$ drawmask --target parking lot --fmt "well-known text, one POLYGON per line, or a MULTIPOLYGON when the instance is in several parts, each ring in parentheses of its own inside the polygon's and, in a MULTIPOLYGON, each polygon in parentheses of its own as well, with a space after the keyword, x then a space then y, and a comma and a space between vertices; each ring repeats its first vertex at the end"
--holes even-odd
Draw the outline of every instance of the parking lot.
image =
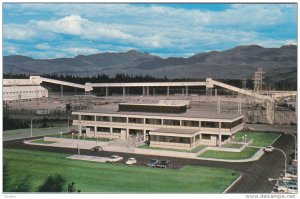
MULTIPOLYGON (((155 159, 168 160, 172 162, 170 169, 179 169, 186 165, 214 167, 231 169, 240 172, 242 176, 238 183, 229 190, 230 193, 271 193, 276 182, 269 181, 269 178, 279 178, 282 169, 284 165, 284 156, 278 151, 273 151, 275 152, 265 154, 264 156, 257 161, 253 162, 235 163, 222 162, 202 160, 185 159, 170 157, 164 157, 145 155, 141 155, 135 154, 134 156, 137 160, 137 165, 141 165, 145 166, 150 159, 155 159)), ((22 143, 24 139, 18 139, 20 140, 4 141, 4 148, 17 148, 24 149, 41 150, 53 152, 72 154, 77 154, 77 149, 64 148, 27 145, 22 143)), ((127 159, 133 156, 132 154, 124 153, 117 153, 102 151, 80 150, 80 155, 85 155, 101 157, 108 157, 112 155, 118 155, 124 158, 120 163, 124 163, 127 159)), ((291 154, 294 145, 294 141, 292 137, 287 135, 282 135, 273 145, 274 147, 283 149, 287 154, 291 154)))

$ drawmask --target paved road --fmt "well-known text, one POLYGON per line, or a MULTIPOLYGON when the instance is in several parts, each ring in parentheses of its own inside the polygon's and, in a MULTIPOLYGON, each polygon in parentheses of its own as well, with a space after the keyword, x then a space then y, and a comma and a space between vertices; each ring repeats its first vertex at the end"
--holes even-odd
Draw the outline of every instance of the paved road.
MULTIPOLYGON (((180 168, 187 165, 215 167, 231 169, 240 172, 242 176, 241 180, 234 186, 229 190, 229 193, 270 193, 273 187, 274 182, 269 182, 267 178, 276 178, 280 175, 280 171, 284 165, 284 159, 283 155, 279 151, 275 151, 269 154, 265 154, 260 160, 254 162, 242 163, 228 163, 213 161, 199 160, 176 158, 171 157, 167 158, 169 160, 173 162, 173 166, 170 168, 175 169, 180 168)), ((6 141, 3 144, 5 148, 18 148, 25 149, 40 150, 63 153, 73 154, 77 154, 77 149, 71 149, 55 147, 48 147, 32 145, 27 145, 22 143, 23 139, 6 141)), ((283 135, 272 145, 275 147, 281 148, 289 154, 291 153, 293 147, 294 141, 292 137, 288 135, 283 135)), ((154 158, 167 159, 161 157, 146 155, 141 155, 135 154, 134 156, 139 162, 139 164, 145 165, 149 159, 154 158)), ((101 152, 94 152, 87 150, 81 150, 81 154, 86 155, 101 156, 106 157, 116 153, 103 151, 101 152)), ((132 154, 122 153, 117 153, 119 155, 124 157, 124 161, 125 160, 133 155, 132 154)))

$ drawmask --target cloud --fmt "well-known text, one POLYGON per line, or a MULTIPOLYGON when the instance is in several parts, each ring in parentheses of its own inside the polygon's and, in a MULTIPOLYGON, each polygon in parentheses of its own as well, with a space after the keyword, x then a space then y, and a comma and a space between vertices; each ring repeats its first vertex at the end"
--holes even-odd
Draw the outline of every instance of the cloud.
POLYGON ((25 17, 27 12, 31 12, 29 19, 24 24, 4 23, 3 32, 5 41, 16 42, 14 43, 31 41, 32 46, 39 50, 52 51, 55 45, 61 45, 61 52, 69 56, 75 54, 93 53, 101 51, 115 51, 133 49, 160 54, 186 55, 209 50, 224 49, 240 45, 258 44, 267 47, 277 47, 291 42, 296 43, 297 23, 296 19, 297 4, 233 4, 225 10, 189 9, 168 7, 163 4, 147 4, 147 6, 131 4, 7 4, 4 5, 4 11, 15 14, 12 18, 25 17), (63 50, 69 48, 69 53, 63 50))
POLYGON ((45 43, 43 43, 35 45, 36 48, 40 50, 47 50, 51 49, 51 45, 50 47, 49 44, 45 43))

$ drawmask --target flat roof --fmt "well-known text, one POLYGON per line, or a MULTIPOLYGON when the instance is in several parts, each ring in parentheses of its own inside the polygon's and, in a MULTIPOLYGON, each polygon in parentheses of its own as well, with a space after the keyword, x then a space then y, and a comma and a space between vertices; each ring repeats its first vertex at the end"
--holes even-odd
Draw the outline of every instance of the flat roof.
POLYGON ((165 133, 180 134, 187 134, 191 135, 198 132, 200 130, 190 129, 186 129, 170 128, 160 128, 150 131, 150 133, 153 132, 165 133))
POLYGON ((73 114, 84 113, 107 114, 126 115, 130 116, 131 115, 152 116, 157 116, 162 117, 160 116, 171 117, 180 117, 193 118, 214 119, 226 119, 230 120, 240 116, 242 116, 242 114, 226 113, 218 113, 215 111, 194 111, 190 109, 183 113, 175 113, 177 114, 171 113, 158 113, 138 112, 128 112, 118 111, 118 106, 116 106, 108 109, 106 108, 102 108, 95 109, 97 108, 87 110, 77 111, 73 112, 73 114))
POLYGON ((158 106, 173 107, 180 107, 185 106, 187 105, 182 103, 180 104, 166 104, 160 103, 162 104, 156 103, 150 103, 152 104, 148 103, 149 104, 141 103, 119 103, 119 105, 123 105, 138 106, 158 106))

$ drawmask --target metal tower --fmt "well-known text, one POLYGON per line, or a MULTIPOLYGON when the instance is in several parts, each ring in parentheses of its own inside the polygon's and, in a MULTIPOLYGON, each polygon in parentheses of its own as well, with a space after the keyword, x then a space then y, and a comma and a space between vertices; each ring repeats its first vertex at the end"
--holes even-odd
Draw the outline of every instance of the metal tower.
POLYGON ((254 91, 255 93, 259 93, 261 92, 263 88, 263 84, 264 74, 265 73, 262 68, 258 68, 258 69, 254 74, 253 80, 254 84, 254 91))

